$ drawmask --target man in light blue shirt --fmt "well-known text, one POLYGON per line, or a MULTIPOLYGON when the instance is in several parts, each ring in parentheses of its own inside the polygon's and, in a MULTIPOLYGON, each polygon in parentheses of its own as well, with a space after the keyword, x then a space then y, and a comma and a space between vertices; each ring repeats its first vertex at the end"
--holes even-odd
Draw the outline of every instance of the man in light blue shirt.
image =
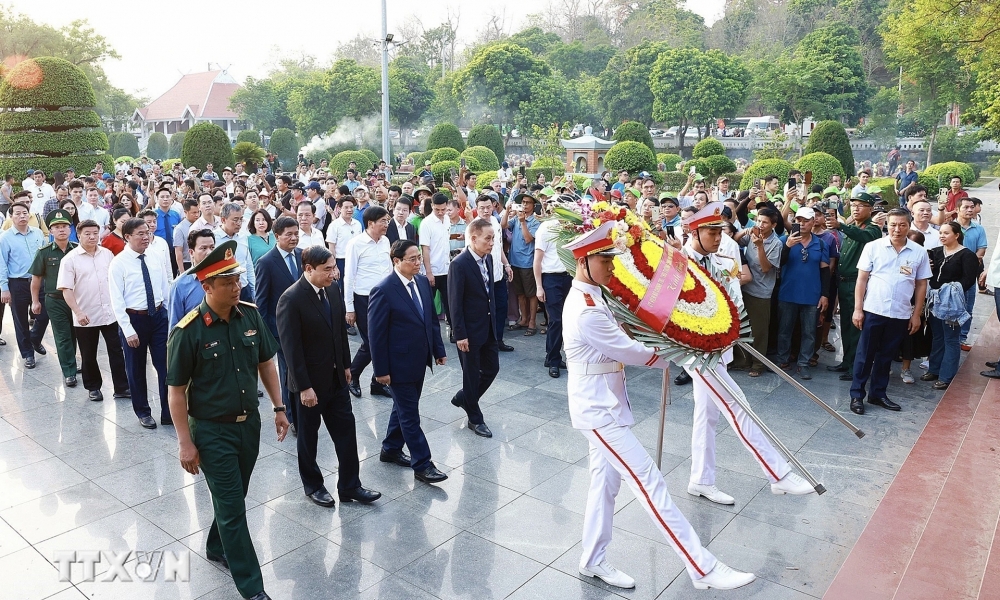
POLYGON ((11 205, 9 213, 13 222, 13 227, 0 235, 0 303, 0 320, 3 316, 3 305, 12 304, 15 332, 20 353, 25 362, 25 367, 31 369, 35 367, 34 353, 45 354, 41 341, 48 323, 48 316, 43 307, 40 314, 35 317, 34 325, 29 328, 29 313, 32 302, 30 267, 38 250, 46 244, 47 239, 38 228, 29 226, 30 209, 26 203, 16 202, 11 205))
MULTIPOLYGON (((168 309, 168 331, 173 329, 177 322, 189 312, 199 306, 205 297, 205 292, 196 275, 182 273, 173 283, 170 290, 168 309)), ((197 265, 214 250, 216 243, 215 235, 210 229, 197 229, 190 233, 187 241, 190 251, 192 265, 197 265)))
POLYGON ((538 303, 536 284, 533 269, 535 242, 535 235, 541 223, 535 216, 534 209, 536 202, 534 197, 525 192, 517 195, 504 213, 500 224, 502 229, 512 229, 510 260, 514 275, 513 282, 518 299, 520 318, 515 328, 526 329, 525 335, 530 336, 537 334, 536 317, 538 303))
MULTIPOLYGON (((222 206, 219 226, 214 231, 217 246, 227 241, 233 240, 237 241, 236 260, 243 265, 254 265, 250 257, 248 240, 246 231, 242 230, 243 218, 243 208, 237 203, 228 203, 222 206)), ((254 269, 246 269, 246 272, 240 275, 241 293, 241 300, 250 303, 254 303, 255 277, 254 269)))
MULTIPOLYGON (((976 203, 973 198, 965 197, 960 200, 956 219, 962 228, 963 236, 962 242, 964 246, 977 255, 978 259, 982 262, 988 245, 985 230, 981 225, 974 220, 976 203)), ((960 334, 960 343, 964 352, 972 349, 967 341, 973 319, 969 318, 961 327, 960 334)), ((971 286, 966 292, 966 308, 971 316, 977 297, 977 286, 971 286)))

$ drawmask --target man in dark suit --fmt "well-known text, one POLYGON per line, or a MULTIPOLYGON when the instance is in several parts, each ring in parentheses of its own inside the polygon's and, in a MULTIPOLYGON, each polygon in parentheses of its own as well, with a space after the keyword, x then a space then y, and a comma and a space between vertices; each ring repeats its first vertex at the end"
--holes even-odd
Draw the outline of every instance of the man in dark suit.
MULTIPOLYGON (((290 217, 280 217, 273 223, 272 230, 276 239, 276 246, 263 255, 254 266, 256 277, 255 300, 259 312, 275 339, 280 341, 276 318, 278 301, 282 295, 300 276, 302 272, 301 249, 297 248, 299 233, 298 222, 290 217)), ((282 398, 293 433, 297 435, 295 412, 295 403, 290 401, 288 382, 288 371, 284 353, 279 347, 277 354, 282 398)))
POLYGON ((493 269, 491 253, 494 241, 494 230, 489 220, 476 218, 468 227, 469 246, 450 263, 448 278, 449 282, 448 289, 453 330, 463 371, 463 388, 452 399, 452 404, 465 410, 468 416, 468 427, 482 437, 492 437, 492 433, 485 423, 479 405, 480 398, 489 388, 499 371, 498 340, 494 316, 496 309, 495 296, 493 292, 493 269))
POLYGON ((394 402, 379 460, 413 468, 416 479, 428 483, 437 483, 448 478, 431 463, 430 449, 421 429, 418 404, 427 367, 446 364, 446 354, 434 308, 429 281, 419 273, 421 262, 419 246, 412 240, 401 240, 392 245, 390 253, 394 271, 371 289, 369 297, 368 319, 373 371, 377 381, 390 390, 394 402), (407 456, 402 450, 404 442, 412 456, 407 456))
POLYGON ((300 476, 307 496, 316 504, 326 507, 334 507, 334 500, 324 485, 324 479, 316 462, 318 435, 321 420, 325 423, 338 455, 338 494, 342 502, 358 501, 368 503, 378 499, 382 494, 362 488, 359 476, 359 465, 355 422, 348 390, 350 353, 343 300, 334 282, 336 259, 329 250, 321 246, 312 246, 302 251, 303 276, 282 294, 277 305, 277 324, 283 351, 291 367, 288 374, 290 392, 299 399, 296 407, 298 428, 297 449, 300 476))
POLYGON ((407 222, 409 216, 412 209, 413 199, 407 195, 402 195, 397 199, 392 211, 392 219, 386 233, 387 238, 391 244, 401 239, 417 241, 417 236, 416 231, 413 225, 407 222))

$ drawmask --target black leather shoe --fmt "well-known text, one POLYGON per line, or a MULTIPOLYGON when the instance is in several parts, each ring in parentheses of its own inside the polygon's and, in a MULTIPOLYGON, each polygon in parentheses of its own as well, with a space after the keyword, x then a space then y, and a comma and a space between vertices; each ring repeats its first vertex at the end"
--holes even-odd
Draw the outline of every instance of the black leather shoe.
POLYGON ((262 591, 248 599, 249 600, 272 600, 270 596, 265 592, 262 591))
POLYGON ((851 398, 850 410, 856 414, 862 415, 865 414, 865 409, 863 399, 857 398, 851 398))
POLYGON ((555 366, 552 366, 548 368, 548 373, 550 377, 555 378, 559 378, 560 376, 560 371, 559 367, 555 366))
POLYGON ((368 490, 362 487, 351 490, 340 490, 337 492, 342 503, 347 502, 357 501, 365 504, 373 502, 381 497, 381 493, 376 491, 368 490))
POLYGON ((161 419, 160 424, 166 426, 171 425, 172 427, 173 423, 172 418, 168 415, 164 416, 161 416, 161 419))
POLYGON ((26 369, 34 369, 36 365, 35 357, 31 356, 24 359, 24 365, 26 369))
POLYGON ((157 426, 156 422, 151 416, 147 416, 139 419, 141 426, 148 429, 155 429, 157 426))
POLYGON ((76 387, 77 383, 77 379, 75 375, 65 378, 64 382, 67 388, 68 387, 76 387))
POLYGON ((996 369, 998 364, 1000 364, 1000 362, 987 362, 986 361, 985 366, 991 369, 996 369))
POLYGON ((82 367, 79 365, 77 365, 76 368, 76 372, 77 374, 81 374, 82 372, 82 367))
POLYGON ((445 480, 449 477, 432 465, 420 472, 414 472, 415 478, 420 481, 431 484, 440 482, 445 480))
POLYGON ((349 390, 352 395, 356 397, 360 398, 362 394, 359 384, 355 381, 351 380, 353 381, 349 385, 349 390))
POLYGON ((258 398, 262 398, 264 394, 262 390, 258 390, 257 392, 257 396, 258 398))
POLYGON ((901 409, 900 405, 897 404, 886 397, 881 398, 869 398, 868 403, 879 406, 891 411, 900 411, 901 409))
POLYGON ((88 394, 88 400, 97 402, 104 400, 101 390, 91 390, 88 394))
POLYGON ((479 424, 475 424, 469 423, 468 428, 473 431, 476 435, 487 438, 491 438, 493 435, 492 433, 485 423, 479 424))
POLYGON ((674 378, 674 385, 686 385, 692 382, 692 378, 686 371, 682 370, 678 376, 674 378))
POLYGON ((377 384, 371 385, 370 390, 370 395, 375 396, 382 396, 391 398, 392 397, 385 385, 377 384))
POLYGON ((129 399, 131 398, 130 391, 127 391, 123 392, 116 392, 113 394, 113 398, 116 399, 129 399))
POLYGON ((935 381, 940 377, 936 374, 934 374, 929 372, 922 375, 918 378, 922 381, 935 381))
POLYGON ((838 378, 839 380, 844 381, 852 381, 853 379, 853 375, 849 373, 842 373, 838 378))
POLYGON ((841 364, 836 365, 830 365, 826 367, 826 371, 835 372, 843 373, 848 371, 847 367, 841 364))
POLYGON ((451 331, 449 331, 449 342, 451 343, 455 343, 456 341, 454 337, 454 333, 451 331))
POLYGON ((1000 379, 1000 369, 994 368, 993 370, 987 371, 981 371, 980 375, 989 378, 1000 379))
POLYGON ((230 567, 229 566, 228 560, 225 554, 219 555, 210 552, 206 552, 206 556, 208 560, 221 564, 227 571, 230 567))
POLYGON ((47 353, 46 349, 40 344, 37 346, 33 347, 34 351, 40 355, 46 355, 47 353))
POLYGON ((321 488, 306 496, 316 504, 323 507, 332 507, 335 505, 335 501, 328 491, 324 488, 321 488))
POLYGON ((499 351, 504 352, 511 352, 515 350, 516 349, 512 346, 508 344, 501 342, 498 345, 498 347, 499 351))
POLYGON ((410 467, 411 465, 410 456, 401 450, 395 453, 391 453, 384 451, 380 451, 379 460, 386 463, 393 463, 399 466, 406 467, 410 467))
POLYGON ((453 396, 450 402, 453 406, 464 409, 464 405, 463 401, 459 397, 460 391, 453 396))

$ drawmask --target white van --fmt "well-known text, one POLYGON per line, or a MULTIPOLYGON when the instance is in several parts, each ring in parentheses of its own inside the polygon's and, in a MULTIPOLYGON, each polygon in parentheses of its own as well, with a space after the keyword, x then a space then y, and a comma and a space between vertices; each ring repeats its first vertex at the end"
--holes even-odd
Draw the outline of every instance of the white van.
POLYGON ((746 126, 746 131, 748 135, 751 132, 758 134, 764 134, 772 131, 776 131, 781 129, 780 121, 774 116, 765 116, 761 117, 752 117, 748 122, 746 126))

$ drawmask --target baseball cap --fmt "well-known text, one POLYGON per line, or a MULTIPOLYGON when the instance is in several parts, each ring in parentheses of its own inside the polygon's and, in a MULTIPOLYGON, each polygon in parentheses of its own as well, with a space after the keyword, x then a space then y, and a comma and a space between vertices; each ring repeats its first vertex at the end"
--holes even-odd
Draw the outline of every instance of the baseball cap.
POLYGON ((795 213, 795 218, 814 219, 815 217, 815 211, 810 207, 800 207, 795 213))

